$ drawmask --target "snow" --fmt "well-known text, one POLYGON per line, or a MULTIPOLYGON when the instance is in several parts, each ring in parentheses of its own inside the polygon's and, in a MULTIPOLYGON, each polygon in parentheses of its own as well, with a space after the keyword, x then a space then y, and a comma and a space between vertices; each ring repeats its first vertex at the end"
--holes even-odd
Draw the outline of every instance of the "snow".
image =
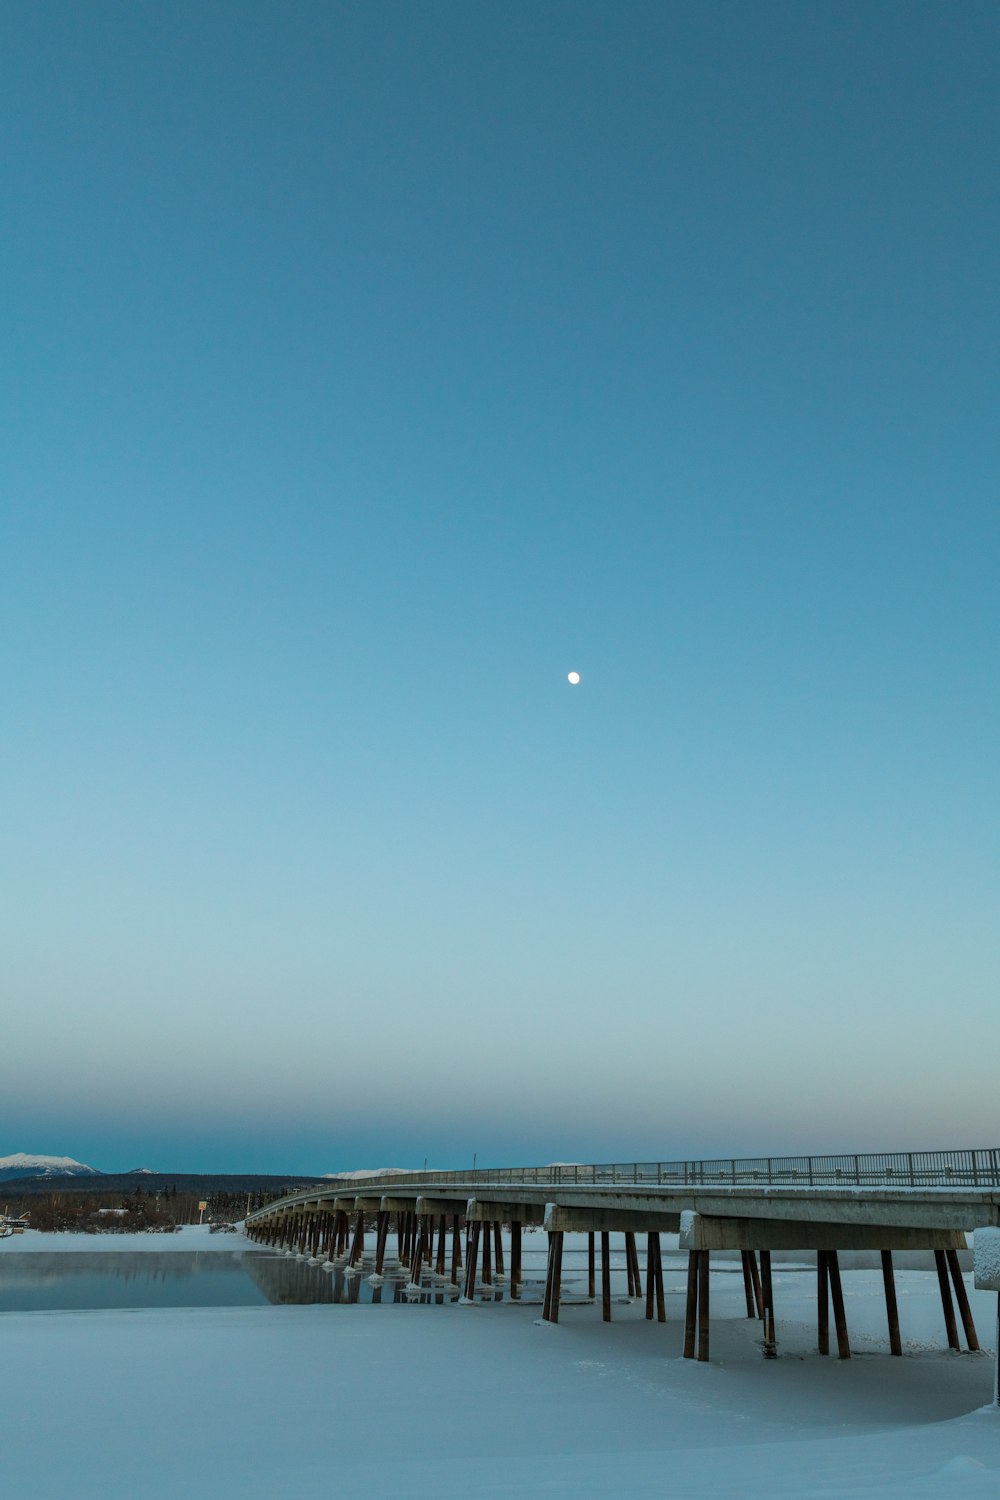
POLYGON ((977 1228, 974 1232, 974 1275, 976 1288, 987 1290, 1000 1291, 1000 1228, 977 1228))
POLYGON ((10 1173, 32 1171, 40 1173, 87 1175, 101 1175, 98 1170, 69 1158, 18 1153, 0 1159, 0 1176, 10 1173))
POLYGON ((224 1251, 230 1254, 256 1248, 243 1234, 212 1233, 209 1225, 189 1225, 171 1233, 150 1232, 128 1233, 46 1233, 30 1230, 0 1240, 0 1255, 39 1252, 45 1253, 83 1251, 94 1252, 145 1251, 159 1253, 177 1251, 224 1251))
MULTIPOLYGON (((581 1302, 585 1239, 567 1235, 560 1323, 538 1326, 538 1301, 443 1305, 367 1305, 4 1314, 0 1321, 5 1367, 3 1466, 4 1490, 43 1500, 161 1500, 183 1494, 186 1500, 310 1500, 327 1492, 409 1500, 439 1497, 638 1500, 799 1497, 818 1500, 995 1497, 1000 1490, 1000 1413, 991 1407, 993 1359, 947 1351, 935 1272, 898 1257, 897 1284, 906 1358, 888 1357, 880 1271, 844 1255, 843 1276, 854 1358, 845 1362, 815 1355, 815 1267, 811 1256, 774 1258, 780 1358, 761 1359, 759 1323, 745 1319, 739 1260, 713 1259, 711 1363, 681 1360, 684 1270, 665 1236, 668 1324, 646 1323, 641 1302, 623 1303, 624 1277, 615 1272, 613 1323, 602 1324, 599 1305, 581 1302)), ((107 1248, 250 1247, 244 1239, 192 1227, 175 1236, 107 1236, 107 1248)), ((547 1244, 541 1233, 525 1235, 525 1269, 537 1297, 547 1244)), ((992 1344, 994 1296, 971 1291, 980 1337, 992 1344)), ((94 1236, 20 1236, 16 1248, 56 1249, 73 1239, 92 1251, 94 1236)))
POLYGON ((350 1171, 323 1174, 322 1180, 330 1180, 334 1181, 341 1180, 348 1181, 373 1177, 397 1175, 413 1175, 413 1169, 389 1168, 381 1168, 377 1169, 358 1169, 350 1171))

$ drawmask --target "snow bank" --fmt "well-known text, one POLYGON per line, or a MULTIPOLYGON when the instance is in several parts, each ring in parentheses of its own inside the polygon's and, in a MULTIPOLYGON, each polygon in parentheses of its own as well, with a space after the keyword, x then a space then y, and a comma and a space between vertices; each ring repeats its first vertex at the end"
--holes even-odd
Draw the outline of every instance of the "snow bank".
POLYGON ((974 1230, 974 1281, 977 1289, 1000 1292, 1000 1228, 986 1227, 974 1230))

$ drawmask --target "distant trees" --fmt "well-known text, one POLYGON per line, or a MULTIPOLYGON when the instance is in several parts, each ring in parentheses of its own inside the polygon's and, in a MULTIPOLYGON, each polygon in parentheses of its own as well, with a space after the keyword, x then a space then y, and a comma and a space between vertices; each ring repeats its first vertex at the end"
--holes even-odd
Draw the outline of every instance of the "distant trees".
POLYGON ((129 1196, 124 1197, 119 1193, 77 1192, 22 1195, 12 1192, 3 1194, 3 1205, 13 1217, 26 1216, 31 1228, 47 1232, 125 1233, 173 1230, 177 1225, 198 1222, 198 1197, 193 1194, 178 1194, 175 1184, 171 1190, 154 1193, 144 1191, 140 1183, 129 1196))

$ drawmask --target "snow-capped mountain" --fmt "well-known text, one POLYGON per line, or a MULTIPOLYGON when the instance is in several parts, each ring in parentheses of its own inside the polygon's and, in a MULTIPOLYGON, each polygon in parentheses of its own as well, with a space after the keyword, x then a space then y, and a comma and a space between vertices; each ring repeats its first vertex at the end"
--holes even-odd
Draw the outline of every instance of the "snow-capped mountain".
POLYGON ((416 1169, 408 1169, 385 1167, 383 1168, 367 1169, 323 1174, 323 1180, 342 1180, 346 1181, 381 1175, 402 1175, 411 1174, 416 1169))
POLYGON ((103 1175, 98 1170, 67 1157, 58 1157, 19 1153, 5 1157, 0 1157, 0 1181, 26 1177, 91 1176, 103 1175))

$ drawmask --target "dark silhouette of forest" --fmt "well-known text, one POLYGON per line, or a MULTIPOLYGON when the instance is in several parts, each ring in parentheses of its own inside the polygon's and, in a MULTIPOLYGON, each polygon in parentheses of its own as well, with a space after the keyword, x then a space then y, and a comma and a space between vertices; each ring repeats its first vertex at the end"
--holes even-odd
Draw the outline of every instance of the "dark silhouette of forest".
POLYGON ((198 1223, 200 1219, 215 1224, 237 1222, 261 1206, 310 1183, 268 1178, 213 1178, 188 1175, 174 1179, 156 1174, 130 1175, 120 1178, 21 1179, 0 1184, 0 1208, 13 1218, 26 1217, 30 1228, 48 1232, 118 1233, 171 1232, 184 1225, 198 1223), (203 1214, 199 1207, 203 1201, 207 1206, 203 1214))

